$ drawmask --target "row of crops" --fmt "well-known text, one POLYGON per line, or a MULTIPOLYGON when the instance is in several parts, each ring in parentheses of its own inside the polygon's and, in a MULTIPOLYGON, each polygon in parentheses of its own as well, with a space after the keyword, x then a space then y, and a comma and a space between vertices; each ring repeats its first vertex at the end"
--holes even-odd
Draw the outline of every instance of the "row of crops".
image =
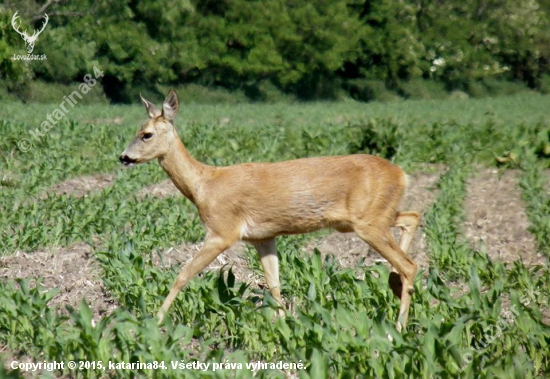
MULTIPOLYGON (((306 378, 336 377, 427 378, 544 377, 550 373, 549 265, 529 266, 520 261, 506 265, 475 249, 462 234, 467 182, 481 165, 517 170, 525 208, 539 254, 550 255, 550 195, 547 172, 550 160, 550 125, 541 115, 549 98, 539 96, 464 102, 413 102, 367 106, 353 103, 294 105, 253 105, 226 107, 188 106, 177 123, 180 135, 195 158, 210 164, 223 165, 251 161, 274 161, 309 156, 367 152, 383 156, 414 172, 433 162, 449 168, 439 177, 437 198, 423 216, 430 267, 417 275, 408 329, 399 335, 394 325, 399 305, 387 284, 389 272, 384 265, 344 267, 332 255, 306 254, 303 248, 313 236, 297 236, 278 239, 282 293, 292 310, 283 318, 274 318, 276 303, 265 289, 238 281, 229 266, 220 271, 206 271, 182 290, 163 327, 159 329, 153 316, 170 288, 178 268, 158 267, 153 260, 170 247, 203 239, 203 231, 194 207, 180 197, 136 196, 139 189, 165 179, 165 173, 154 163, 127 170, 118 167, 117 158, 135 132, 144 113, 139 107, 82 107, 80 113, 64 120, 23 154, 16 146, 48 108, 37 107, 32 113, 22 105, 11 105, 0 112, 2 135, 0 142, 0 256, 83 242, 91 244, 104 286, 120 307, 96 321, 91 307, 83 300, 78 307, 65 310, 48 305, 58 291, 41 286, 41 280, 1 278, 0 286, 0 377, 21 377, 26 373, 10 368, 11 362, 96 362, 76 369, 66 367, 42 371, 40 375, 58 377, 284 377, 291 374, 306 378), (100 173, 114 174, 113 185, 82 197, 54 192, 51 187, 70 178, 100 173), (118 362, 146 364, 142 370, 113 365, 118 362), (195 361, 209 366, 206 370, 186 365, 195 361), (112 120, 123 116, 120 126, 112 120)), ((252 249, 245 251, 252 272, 262 277, 261 266, 252 249)))

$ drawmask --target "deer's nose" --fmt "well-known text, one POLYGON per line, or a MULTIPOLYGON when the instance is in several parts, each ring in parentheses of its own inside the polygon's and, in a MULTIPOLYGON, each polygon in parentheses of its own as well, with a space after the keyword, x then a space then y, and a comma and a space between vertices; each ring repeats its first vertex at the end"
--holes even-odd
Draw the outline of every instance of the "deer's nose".
POLYGON ((129 158, 127 155, 123 154, 119 157, 119 160, 122 164, 127 165, 134 163, 136 163, 136 160, 134 159, 129 158))

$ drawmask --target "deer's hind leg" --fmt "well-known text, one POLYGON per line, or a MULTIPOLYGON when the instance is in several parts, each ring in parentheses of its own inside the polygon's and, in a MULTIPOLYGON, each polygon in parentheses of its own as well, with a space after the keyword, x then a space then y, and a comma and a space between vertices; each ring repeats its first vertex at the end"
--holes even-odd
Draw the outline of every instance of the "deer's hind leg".
POLYGON ((261 263, 264 271, 264 275, 271 294, 281 307, 279 310, 279 316, 284 316, 284 304, 281 296, 279 276, 279 266, 276 248, 275 238, 251 241, 250 242, 256 249, 260 257, 261 263))
POLYGON ((397 325, 397 329, 400 331, 406 326, 408 318, 409 308, 414 287, 414 281, 417 270, 417 266, 405 253, 397 244, 390 231, 389 227, 376 227, 369 223, 362 223, 353 227, 357 235, 366 242, 393 266, 398 271, 402 287, 400 296, 401 301, 397 325))
MULTIPOLYGON (((417 212, 411 211, 399 212, 397 215, 393 226, 401 228, 402 232, 400 243, 400 247, 403 252, 407 254, 413 238, 419 224, 420 216, 417 212)), ((402 293, 402 284, 400 276, 397 271, 393 268, 388 281, 394 295, 400 298, 402 293)))
POLYGON ((418 212, 410 211, 400 212, 396 215, 396 219, 393 226, 401 228, 402 232, 400 243, 400 247, 403 252, 407 255, 411 243, 420 221, 420 216, 418 212))

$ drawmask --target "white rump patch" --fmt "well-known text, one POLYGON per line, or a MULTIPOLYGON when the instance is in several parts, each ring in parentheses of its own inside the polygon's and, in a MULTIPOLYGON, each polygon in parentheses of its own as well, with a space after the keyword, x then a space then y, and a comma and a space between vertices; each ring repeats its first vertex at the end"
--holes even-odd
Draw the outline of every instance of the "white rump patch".
POLYGON ((240 230, 240 237, 241 239, 246 238, 250 238, 252 233, 252 229, 254 224, 252 220, 250 218, 246 217, 244 223, 241 225, 240 230))
POLYGON ((246 222, 242 224, 240 230, 240 237, 241 239, 246 237, 249 230, 248 229, 248 225, 246 222))

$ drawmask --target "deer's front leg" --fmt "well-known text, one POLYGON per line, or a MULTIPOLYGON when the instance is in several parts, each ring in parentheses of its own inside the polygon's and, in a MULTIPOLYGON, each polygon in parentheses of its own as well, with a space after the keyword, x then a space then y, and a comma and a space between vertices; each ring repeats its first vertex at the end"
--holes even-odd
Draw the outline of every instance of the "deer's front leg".
POLYGON ((163 304, 157 314, 159 325, 163 320, 165 315, 181 289, 194 277, 214 260, 221 253, 232 245, 234 241, 217 236, 210 237, 207 237, 202 248, 188 264, 181 268, 175 282, 163 304))

